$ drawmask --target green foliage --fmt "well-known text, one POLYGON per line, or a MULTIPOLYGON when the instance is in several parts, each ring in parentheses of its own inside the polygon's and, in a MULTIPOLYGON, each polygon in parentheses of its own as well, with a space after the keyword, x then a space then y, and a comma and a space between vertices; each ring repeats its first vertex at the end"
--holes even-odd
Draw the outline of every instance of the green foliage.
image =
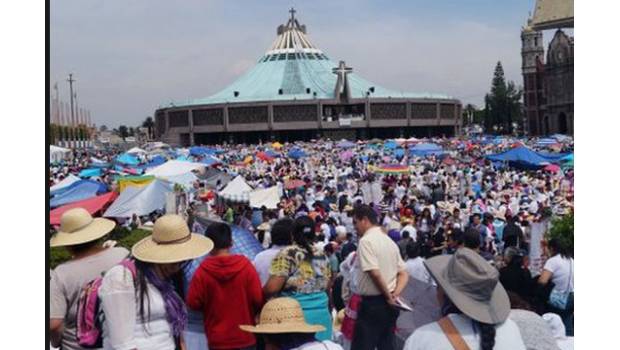
POLYGON ((556 219, 551 222, 551 227, 546 235, 546 239, 549 240, 555 238, 559 240, 561 246, 565 248, 567 252, 569 252, 571 256, 574 256, 574 212, 564 216, 556 219))
POLYGON ((120 137, 124 139, 125 138, 129 136, 129 132, 127 126, 123 125, 121 125, 118 130, 120 137))
MULTIPOLYGON (((135 229, 131 231, 127 230, 126 228, 117 226, 109 235, 107 239, 118 241, 116 247, 123 247, 131 251, 131 247, 137 242, 149 235, 152 232, 140 229, 135 229)), ((50 266, 53 270, 58 265, 69 260, 71 256, 68 250, 63 247, 50 248, 50 266)))
POLYGON ((512 133, 513 122, 520 120, 521 112, 521 104, 522 90, 512 81, 506 82, 502 65, 499 61, 495 68, 494 74, 491 85, 491 90, 485 97, 484 124, 487 132, 496 131, 503 133, 512 133))
POLYGON ((152 131, 155 125, 155 124, 152 117, 148 116, 142 124, 142 128, 143 127, 147 128, 148 135, 148 139, 151 139, 153 136, 152 131))

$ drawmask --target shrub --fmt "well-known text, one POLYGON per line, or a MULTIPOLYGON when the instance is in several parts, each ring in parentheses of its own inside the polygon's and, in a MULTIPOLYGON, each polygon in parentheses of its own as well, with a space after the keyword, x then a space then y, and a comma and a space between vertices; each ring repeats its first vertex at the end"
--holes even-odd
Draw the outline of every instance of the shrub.
POLYGON ((562 217, 555 219, 551 223, 551 227, 546 235, 546 239, 549 240, 553 238, 556 238, 567 252, 574 257, 574 213, 571 213, 562 217))

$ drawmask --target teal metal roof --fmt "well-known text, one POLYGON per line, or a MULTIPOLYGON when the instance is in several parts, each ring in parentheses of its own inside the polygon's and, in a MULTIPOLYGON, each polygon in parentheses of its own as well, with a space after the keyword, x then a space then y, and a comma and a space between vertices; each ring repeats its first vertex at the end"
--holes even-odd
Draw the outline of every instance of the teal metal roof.
MULTIPOLYGON (((226 88, 215 94, 205 98, 195 99, 183 102, 178 100, 173 106, 186 106, 210 104, 264 101, 279 101, 325 99, 334 99, 336 83, 338 77, 333 71, 338 65, 310 43, 306 35, 305 25, 301 27, 293 15, 288 24, 278 27, 278 36, 268 52, 258 60, 257 64, 226 88), (234 97, 237 91, 239 96, 234 97)), ((375 98, 411 98, 450 99, 450 96, 439 94, 401 92, 387 89, 364 79, 355 73, 348 73, 347 78, 352 98, 365 98, 370 88, 374 86, 374 92, 368 97, 375 98)))

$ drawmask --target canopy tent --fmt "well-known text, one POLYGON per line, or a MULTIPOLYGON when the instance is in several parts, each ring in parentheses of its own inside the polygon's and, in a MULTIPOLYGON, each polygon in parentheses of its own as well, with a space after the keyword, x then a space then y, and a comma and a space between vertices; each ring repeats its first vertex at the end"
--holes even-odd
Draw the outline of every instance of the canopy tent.
POLYGON ((570 161, 574 161, 574 153, 569 153, 571 154, 566 155, 561 158, 560 157, 560 161, 566 162, 570 161))
POLYGON ((54 145, 50 145, 49 148, 49 162, 52 163, 56 163, 70 158, 72 154, 70 149, 65 148, 56 146, 54 145))
POLYGON ((356 146, 356 144, 350 141, 344 139, 339 142, 338 142, 336 146, 339 148, 352 148, 356 146))
POLYGON ((166 198, 167 194, 173 191, 173 187, 171 183, 157 179, 145 186, 139 187, 127 187, 106 211, 103 216, 108 217, 128 218, 135 214, 139 216, 147 215, 155 211, 164 209, 166 205, 166 198))
POLYGON ((271 144, 271 148, 272 147, 275 149, 280 149, 284 146, 282 144, 278 142, 275 142, 271 144))
POLYGON ((268 149, 266 151, 265 149, 265 154, 269 156, 270 157, 275 158, 279 156, 280 154, 272 150, 268 149))
POLYGON ((396 148, 393 153, 396 158, 400 158, 404 157, 405 153, 404 149, 400 148, 396 148))
POLYGON ((278 186, 274 186, 264 189, 257 189, 249 193, 249 198, 250 206, 253 208, 260 208, 264 206, 268 209, 276 209, 282 195, 282 189, 278 186))
POLYGON ((205 166, 205 164, 174 160, 170 160, 163 164, 153 168, 147 170, 145 175, 153 175, 159 177, 166 177, 179 175, 191 172, 191 171, 196 170, 203 169, 205 166))
POLYGON ((258 152, 256 155, 256 157, 263 161, 268 162, 270 162, 274 160, 274 158, 266 154, 268 153, 265 152, 258 152))
POLYGON ((177 184, 182 186, 188 189, 192 188, 194 183, 198 178, 195 174, 190 172, 191 173, 188 173, 177 175, 165 177, 161 177, 164 179, 174 184, 177 184))
POLYGON ((538 146, 547 146, 556 145, 558 142, 559 141, 553 138, 544 138, 539 140, 538 140, 536 144, 538 146))
POLYGON ((85 169, 81 170, 78 176, 82 178, 95 177, 101 176, 102 173, 101 168, 87 168, 89 169, 85 169))
POLYGON ((70 174, 58 183, 50 187, 49 192, 50 190, 50 196, 52 196, 56 195, 60 193, 74 183, 81 180, 80 178, 72 174, 70 174))
POLYGON ((204 181, 207 187, 216 188, 227 185, 231 181, 233 177, 229 174, 223 171, 218 170, 214 168, 207 169, 204 177, 204 181))
POLYGON ((489 155, 485 158, 495 162, 505 162, 514 167, 521 168, 539 168, 551 162, 546 158, 526 147, 517 147, 501 153, 489 155))
POLYGON ((299 159, 307 156, 307 155, 303 150, 299 149, 294 149, 288 152, 288 157, 295 159, 299 159))
POLYGON ((124 153, 116 158, 116 162, 121 164, 130 165, 138 165, 139 163, 138 159, 131 155, 126 153, 124 153))
POLYGON ((424 157, 431 155, 440 155, 444 153, 444 151, 442 147, 436 144, 432 143, 419 143, 410 149, 410 154, 414 156, 424 157))
POLYGON ((253 190, 245 181, 242 176, 239 175, 232 180, 223 190, 218 193, 218 195, 226 200, 237 202, 249 202, 249 193, 253 190))
POLYGON ((168 144, 161 142, 149 142, 142 146, 142 148, 150 152, 152 151, 159 150, 165 150, 170 149, 170 146, 168 144))
POLYGON ((70 209, 77 208, 83 208, 87 210, 91 215, 96 216, 97 213, 101 211, 110 203, 115 200, 119 195, 115 192, 109 192, 102 195, 97 196, 84 200, 61 206, 49 212, 50 224, 53 225, 60 225, 60 220, 63 214, 70 209))
POLYGON ((149 168, 156 167, 156 166, 164 164, 166 162, 166 158, 160 155, 155 155, 150 161, 150 162, 145 165, 144 164, 144 168, 149 168))
POLYGON ((134 147, 132 148, 125 153, 129 154, 144 154, 148 153, 148 152, 138 147, 134 147))
POLYGON ((115 165, 114 168, 115 171, 119 173, 121 173, 133 175, 138 175, 142 174, 144 169, 142 168, 136 168, 128 167, 117 165, 115 165))
POLYGON ((91 166, 96 167, 107 167, 110 165, 106 161, 99 159, 95 157, 90 157, 90 162, 91 166))
POLYGON ((53 197, 50 201, 50 206, 52 208, 72 203, 90 198, 103 193, 107 192, 107 185, 95 181, 85 180, 80 180, 72 184, 63 192, 53 197))
POLYGON ((155 180, 155 177, 147 175, 148 176, 126 176, 118 178, 117 180, 119 188, 119 192, 123 192, 126 188, 134 186, 137 187, 145 186, 155 180))

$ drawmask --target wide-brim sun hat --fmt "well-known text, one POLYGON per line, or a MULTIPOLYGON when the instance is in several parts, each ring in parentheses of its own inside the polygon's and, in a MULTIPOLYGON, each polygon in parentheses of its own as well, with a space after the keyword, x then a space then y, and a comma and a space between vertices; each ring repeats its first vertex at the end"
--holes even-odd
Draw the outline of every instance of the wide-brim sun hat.
POLYGON ((132 248, 132 255, 137 259, 144 262, 155 263, 174 263, 194 259, 209 253, 214 247, 212 240, 200 234, 191 233, 185 221, 178 215, 169 214, 161 217, 156 221, 153 227, 153 234, 136 243, 132 248))
POLYGON ((61 217, 59 230, 50 240, 50 247, 72 246, 87 243, 101 238, 113 230, 116 225, 114 221, 103 218, 93 218, 89 212, 83 208, 73 208, 65 212, 61 217))
POLYGON ((510 311, 510 302, 507 294, 499 279, 499 272, 487 262, 475 251, 467 248, 460 248, 453 256, 439 256, 428 259, 424 263, 432 276, 455 306, 466 315, 479 322, 490 324, 499 324, 506 320, 510 311))
POLYGON ((282 297, 272 299, 265 304, 260 314, 258 325, 239 325, 241 330, 252 333, 267 334, 294 333, 314 333, 324 331, 325 327, 321 325, 313 325, 306 323, 302 309, 298 301, 289 297, 282 297))

